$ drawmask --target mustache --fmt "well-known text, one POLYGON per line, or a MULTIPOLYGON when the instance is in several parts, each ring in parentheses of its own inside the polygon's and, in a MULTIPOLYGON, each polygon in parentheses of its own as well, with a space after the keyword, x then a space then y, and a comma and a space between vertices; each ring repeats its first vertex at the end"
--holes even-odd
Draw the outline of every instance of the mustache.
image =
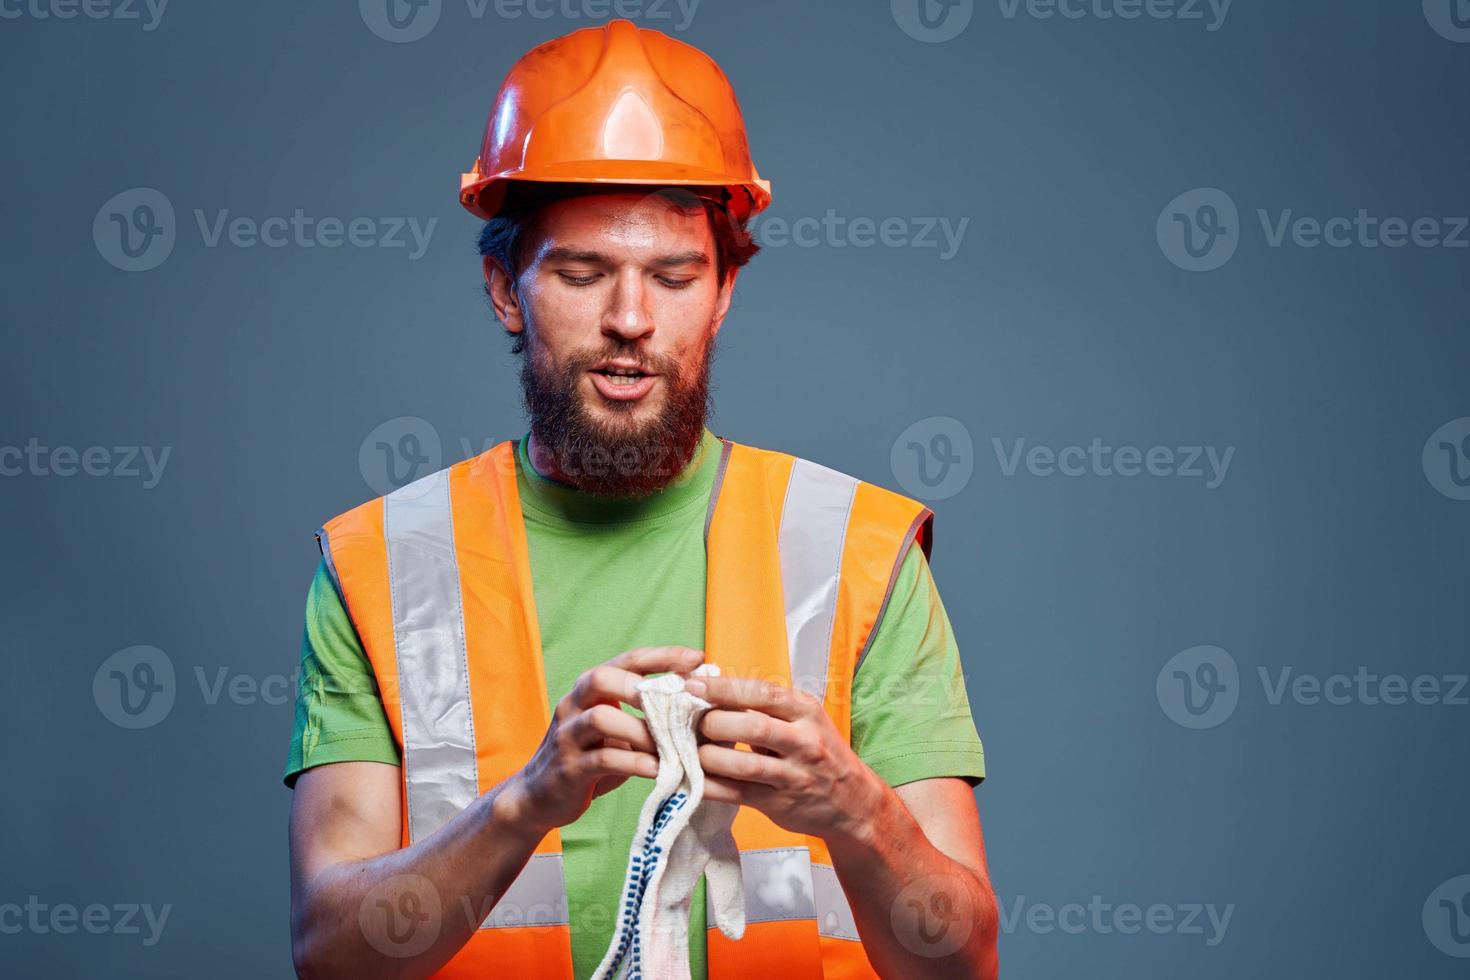
POLYGON ((569 356, 563 365, 562 374, 568 377, 582 373, 605 361, 631 361, 640 372, 654 374, 676 377, 681 374, 681 365, 674 356, 631 351, 624 348, 602 351, 582 350, 569 356))

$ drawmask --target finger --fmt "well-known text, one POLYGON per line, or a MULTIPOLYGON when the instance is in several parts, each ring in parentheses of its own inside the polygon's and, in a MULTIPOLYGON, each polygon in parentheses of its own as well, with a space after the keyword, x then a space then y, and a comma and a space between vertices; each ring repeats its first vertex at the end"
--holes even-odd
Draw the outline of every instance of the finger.
POLYGON ((722 743, 742 742, 757 750, 767 750, 783 755, 792 754, 799 748, 799 731, 794 724, 757 711, 713 709, 705 713, 698 728, 711 742, 722 743))
POLYGON ((642 647, 630 649, 607 661, 608 665, 640 675, 677 671, 686 672, 703 663, 704 651, 676 645, 642 647))
POLYGON ((729 780, 718 777, 706 776, 704 799, 712 799, 720 802, 752 807, 767 813, 775 799, 775 790, 758 783, 729 780))
POLYGON ((820 704, 810 694, 766 680, 711 675, 686 681, 686 690, 720 707, 751 709, 787 721, 793 721, 821 708, 820 704))
POLYGON ((641 698, 636 687, 644 678, 638 674, 606 664, 601 664, 581 673, 568 696, 574 709, 585 710, 596 704, 607 704, 615 706, 621 702, 641 709, 641 698))
POLYGON ((652 779, 657 776, 657 759, 645 753, 609 747, 600 747, 584 752, 577 762, 578 774, 585 778, 599 779, 606 776, 639 776, 652 779))
POLYGON ((570 693, 572 706, 583 709, 597 703, 626 703, 641 710, 641 698, 636 687, 648 674, 674 671, 689 672, 703 660, 703 651, 677 646, 634 648, 582 673, 570 693))
POLYGON ((704 781, 704 794, 703 799, 740 805, 747 804, 747 790, 755 784, 729 780, 706 774, 704 781))
POLYGON ((574 743, 583 748, 591 748, 600 744, 617 742, 616 747, 636 750, 657 755, 657 748, 644 720, 632 716, 618 707, 606 704, 597 704, 579 714, 571 725, 574 743))
POLYGON ((608 776, 598 780, 594 785, 593 790, 593 798, 603 795, 617 788, 627 781, 631 777, 623 776, 608 776))
POLYGON ((759 783, 778 789, 794 784, 797 768, 783 759, 741 750, 726 748, 708 743, 698 748, 699 761, 705 774, 750 783, 759 783))

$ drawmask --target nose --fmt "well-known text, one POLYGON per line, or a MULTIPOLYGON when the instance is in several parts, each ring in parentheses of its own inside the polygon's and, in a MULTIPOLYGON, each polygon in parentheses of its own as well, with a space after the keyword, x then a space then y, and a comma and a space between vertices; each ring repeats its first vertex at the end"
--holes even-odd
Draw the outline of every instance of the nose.
POLYGON ((609 304, 602 319, 602 331, 604 335, 622 341, 634 341, 651 335, 654 328, 652 313, 648 306, 648 296, 643 277, 638 269, 620 270, 616 278, 614 288, 609 295, 609 304))

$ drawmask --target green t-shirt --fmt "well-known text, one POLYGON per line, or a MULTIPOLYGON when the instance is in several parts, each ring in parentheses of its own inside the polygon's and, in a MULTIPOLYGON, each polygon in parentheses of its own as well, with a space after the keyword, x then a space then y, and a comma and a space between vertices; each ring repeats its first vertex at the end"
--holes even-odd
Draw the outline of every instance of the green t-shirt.
MULTIPOLYGON (((542 476, 528 461, 528 433, 517 442, 518 488, 526 528, 550 705, 561 699, 583 671, 635 646, 678 645, 704 649, 705 569, 704 520, 721 450, 720 439, 707 429, 693 460, 671 485, 645 500, 597 498, 542 476)), ((877 633, 853 680, 852 743, 855 753, 891 785, 950 775, 977 785, 984 777, 983 751, 970 711, 957 645, 922 550, 915 543, 905 557, 877 633)), ((376 761, 398 765, 399 759, 365 652, 323 562, 308 591, 299 691, 285 779, 289 787, 300 770, 345 761, 376 761)), ((610 943, 637 817, 653 783, 636 777, 593 801, 581 818, 561 830, 575 978, 590 977, 610 943)), ((701 877, 693 896, 690 920, 690 961, 693 980, 706 980, 705 884, 701 877)))

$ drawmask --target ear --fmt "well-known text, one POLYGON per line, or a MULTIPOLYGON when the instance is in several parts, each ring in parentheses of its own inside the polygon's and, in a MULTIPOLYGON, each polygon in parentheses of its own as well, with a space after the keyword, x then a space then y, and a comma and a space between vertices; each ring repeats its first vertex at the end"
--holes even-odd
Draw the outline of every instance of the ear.
POLYGON ((733 267, 728 271, 724 282, 720 288, 714 318, 712 324, 711 337, 717 334, 730 307, 737 278, 740 270, 733 267))
POLYGON ((509 332, 520 333, 524 328, 523 313, 518 295, 508 272, 497 259, 487 256, 483 260, 483 271, 487 292, 497 317, 509 332))

